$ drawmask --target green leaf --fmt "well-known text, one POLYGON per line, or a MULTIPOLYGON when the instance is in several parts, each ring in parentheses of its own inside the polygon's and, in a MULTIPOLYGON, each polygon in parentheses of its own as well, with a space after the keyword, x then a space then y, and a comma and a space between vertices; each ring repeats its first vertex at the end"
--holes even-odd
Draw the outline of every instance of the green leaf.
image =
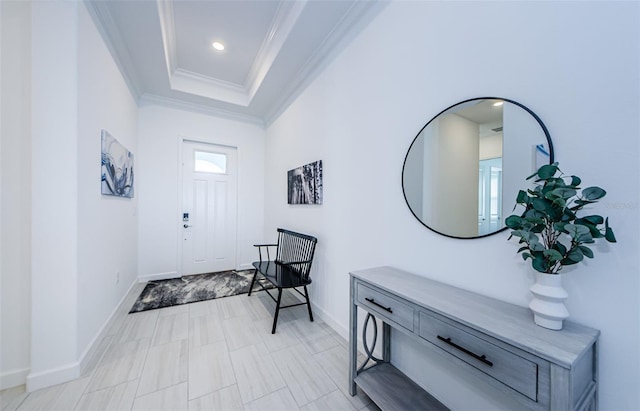
POLYGON ((564 209, 563 214, 561 218, 562 221, 570 221, 575 220, 577 216, 576 215, 571 209, 564 209))
POLYGON ((576 219, 574 224, 581 225, 582 225, 588 228, 593 239, 594 238, 602 238, 604 235, 596 225, 589 221, 584 219, 576 219))
POLYGON ((607 226, 605 230, 605 238, 608 242, 615 243, 617 242, 614 234, 612 229, 611 228, 607 226))
POLYGON ((572 188, 560 187, 562 188, 556 188, 552 191, 549 193, 551 194, 558 197, 565 199, 569 199, 577 194, 576 190, 572 188))
POLYGON ((551 202, 548 200, 540 198, 536 198, 532 200, 532 205, 535 210, 542 212, 547 212, 551 210, 552 210, 551 202))
POLYGON ((545 185, 549 185, 553 188, 562 188, 567 187, 567 186, 563 178, 559 177, 555 178, 551 178, 546 181, 545 185))
POLYGON ((607 228, 605 234, 605 239, 609 242, 614 243, 618 242, 617 241, 613 232, 611 228, 607 228))
POLYGON ((582 190, 582 196, 587 200, 592 201, 597 200, 605 196, 606 195, 606 191, 599 187, 595 186, 593 187, 589 187, 582 190))
POLYGON ((545 246, 538 242, 531 242, 529 248, 533 251, 545 251, 545 246))
POLYGON ((548 266, 544 258, 540 255, 541 256, 533 256, 532 259, 532 266, 535 270, 539 272, 546 273, 548 270, 548 266))
POLYGON ((541 166, 537 172, 537 174, 539 179, 543 180, 551 178, 555 175, 558 170, 557 166, 553 164, 550 165, 545 165, 541 166))
POLYGON ((572 209, 579 209, 586 205, 595 203, 597 201, 592 201, 581 199, 575 201, 576 206, 572 207, 572 209))
POLYGON ((560 242, 558 241, 551 247, 554 249, 564 256, 567 252, 567 248, 560 242))
POLYGON ((522 223, 522 219, 520 216, 514 215, 510 215, 512 216, 507 217, 505 221, 506 226, 512 229, 517 229, 521 228, 522 223))
POLYGON ((530 243, 539 243, 539 239, 535 233, 525 230, 521 230, 523 235, 523 238, 527 240, 530 243))
POLYGON ((594 257, 593 251, 588 247, 583 245, 578 246, 578 247, 582 252, 585 257, 592 258, 594 257))
POLYGON ((518 193, 516 201, 519 204, 528 204, 529 200, 529 197, 525 191, 521 190, 518 193))
POLYGON ((537 224, 530 229, 531 231, 532 232, 538 234, 542 233, 545 229, 545 225, 543 224, 537 224))
POLYGON ((604 218, 602 216, 596 215, 589 215, 591 216, 586 216, 579 219, 580 220, 584 220, 594 225, 602 224, 604 222, 604 218))
POLYGON ((581 183, 581 179, 579 177, 575 176, 571 176, 572 181, 571 182, 571 186, 576 187, 581 183))
POLYGON ((575 261, 568 258, 566 258, 562 260, 561 259, 560 263, 562 266, 573 265, 578 263, 578 261, 575 261))
POLYGON ((519 230, 515 230, 511 232, 512 237, 513 236, 522 238, 523 236, 523 231, 519 230))
POLYGON ((539 225, 543 225, 545 221, 544 220, 544 215, 540 215, 532 214, 531 215, 527 215, 522 221, 522 227, 531 230, 534 226, 539 225))
POLYGON ((528 249, 528 247, 527 246, 523 246, 525 247, 520 247, 522 248, 518 249, 517 253, 519 253, 524 251, 528 249))
POLYGON ((558 197, 553 200, 553 205, 558 207, 562 208, 566 207, 566 203, 565 199, 558 197))
POLYGON ((529 221, 530 220, 539 220, 543 219, 547 215, 546 214, 537 210, 533 209, 528 209, 523 216, 524 217, 529 221))
POLYGON ((565 224, 565 229, 572 238, 577 239, 582 236, 588 234, 589 234, 589 229, 586 227, 582 225, 572 224, 565 224))
POLYGON ((554 249, 546 249, 548 250, 544 250, 543 255, 544 255, 549 258, 550 261, 553 262, 559 261, 563 259, 563 255, 561 253, 554 249))
POLYGON ((574 249, 570 251, 567 255, 567 259, 574 262, 579 262, 583 260, 584 256, 582 252, 579 248, 574 248, 574 249))
POLYGON ((565 222, 554 222, 553 225, 554 230, 561 232, 566 232, 565 228, 564 228, 567 223, 565 222))

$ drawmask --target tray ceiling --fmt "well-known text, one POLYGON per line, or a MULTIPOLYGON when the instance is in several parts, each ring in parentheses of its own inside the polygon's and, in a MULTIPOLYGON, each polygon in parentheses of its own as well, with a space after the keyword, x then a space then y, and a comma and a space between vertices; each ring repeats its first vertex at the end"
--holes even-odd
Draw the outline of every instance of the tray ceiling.
POLYGON ((89 0, 87 6, 131 90, 141 104, 152 102, 207 112, 257 123, 268 123, 278 116, 319 71, 387 4, 381 1, 325 0, 288 1, 264 0, 209 1, 197 0, 135 0, 123 1, 89 0), (211 46, 215 40, 225 44, 224 51, 217 51, 211 46))

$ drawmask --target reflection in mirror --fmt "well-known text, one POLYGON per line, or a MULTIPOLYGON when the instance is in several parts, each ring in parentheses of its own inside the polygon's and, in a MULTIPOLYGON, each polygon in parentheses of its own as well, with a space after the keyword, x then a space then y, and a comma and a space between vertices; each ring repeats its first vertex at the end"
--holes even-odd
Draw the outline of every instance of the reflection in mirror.
POLYGON ((553 151, 547 129, 535 113, 519 103, 507 99, 495 98, 478 98, 461 102, 443 111, 426 124, 414 140, 406 156, 403 171, 403 191, 410 210, 425 226, 441 234, 458 238, 476 238, 496 233, 505 228, 503 210, 509 214, 524 179, 535 171, 539 166, 553 162, 553 151))

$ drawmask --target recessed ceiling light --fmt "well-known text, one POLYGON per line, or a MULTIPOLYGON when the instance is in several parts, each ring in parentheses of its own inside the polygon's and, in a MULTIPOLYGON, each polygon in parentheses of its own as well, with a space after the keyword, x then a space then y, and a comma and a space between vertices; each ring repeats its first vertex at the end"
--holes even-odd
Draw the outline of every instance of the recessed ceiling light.
POLYGON ((212 43, 213 48, 219 51, 223 51, 225 48, 224 44, 222 44, 222 43, 217 41, 212 43))
POLYGON ((498 101, 493 104, 494 107, 502 106, 505 103, 502 101, 498 101))

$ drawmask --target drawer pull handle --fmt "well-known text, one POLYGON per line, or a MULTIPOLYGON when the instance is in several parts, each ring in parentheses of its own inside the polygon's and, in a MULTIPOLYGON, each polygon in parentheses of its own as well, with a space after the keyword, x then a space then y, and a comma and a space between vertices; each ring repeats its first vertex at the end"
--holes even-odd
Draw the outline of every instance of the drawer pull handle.
POLYGON ((390 313, 393 313, 392 309, 390 307, 386 307, 376 302, 374 299, 370 298, 365 298, 365 300, 387 311, 390 313))
POLYGON ((449 345, 467 354, 491 367, 494 365, 491 361, 487 360, 485 355, 478 355, 467 349, 451 341, 451 338, 445 338, 437 334, 437 338, 443 341, 449 345))

